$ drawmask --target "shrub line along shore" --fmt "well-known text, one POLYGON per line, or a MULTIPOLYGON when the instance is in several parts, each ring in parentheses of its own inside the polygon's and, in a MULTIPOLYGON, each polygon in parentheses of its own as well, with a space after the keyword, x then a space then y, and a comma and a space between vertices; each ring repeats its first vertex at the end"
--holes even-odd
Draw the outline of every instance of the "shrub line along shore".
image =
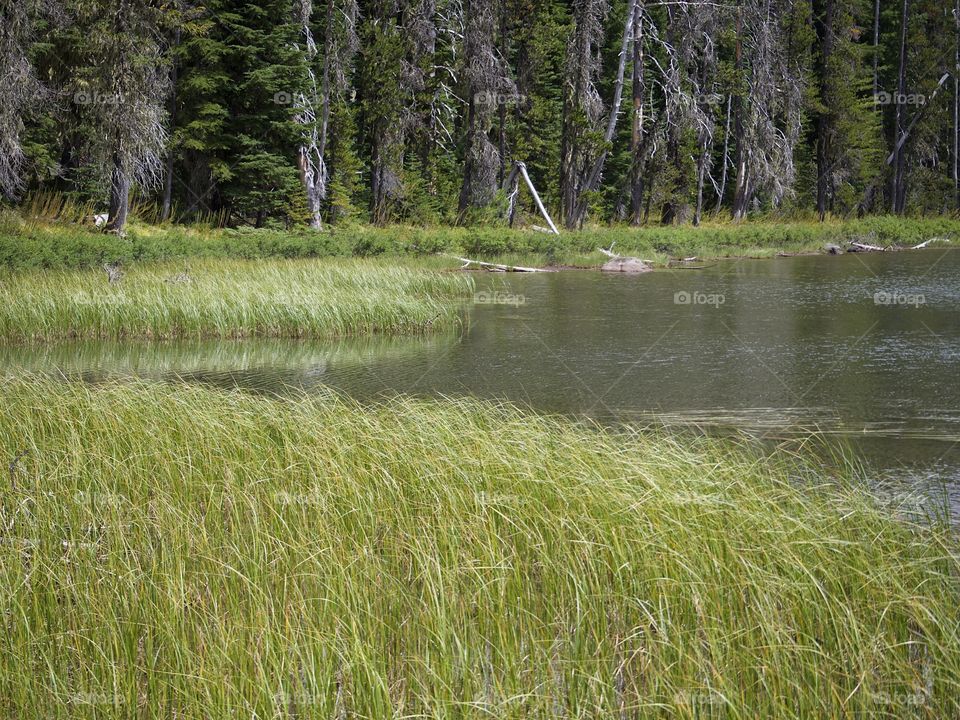
POLYGON ((370 256, 409 257, 428 267, 454 267, 456 262, 436 255, 452 251, 480 259, 508 259, 509 264, 589 266, 600 265, 605 260, 597 248, 615 246, 617 252, 665 264, 672 258, 768 257, 781 253, 822 252, 826 244, 855 240, 881 246, 911 246, 936 238, 960 241, 960 220, 949 218, 909 219, 883 216, 851 221, 706 223, 699 227, 621 226, 589 228, 557 235, 498 227, 443 228, 350 226, 318 232, 268 230, 217 230, 180 226, 149 226, 133 222, 126 237, 104 234, 82 225, 27 219, 10 212, 0 214, 0 266, 15 269, 39 268, 50 269, 97 267, 106 262, 136 263, 201 258, 253 259, 370 256))

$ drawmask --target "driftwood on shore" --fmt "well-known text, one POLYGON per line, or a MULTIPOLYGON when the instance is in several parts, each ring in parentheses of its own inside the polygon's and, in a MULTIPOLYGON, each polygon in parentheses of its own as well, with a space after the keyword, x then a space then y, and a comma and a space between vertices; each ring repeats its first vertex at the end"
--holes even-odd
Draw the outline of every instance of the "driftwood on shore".
POLYGON ((444 255, 448 257, 458 260, 464 264, 462 269, 466 269, 471 265, 476 265, 493 272, 525 272, 529 273, 546 272, 552 272, 548 269, 519 266, 514 266, 503 264, 486 262, 452 255, 444 255))
MULTIPOLYGON (((943 238, 931 238, 916 245, 905 247, 893 245, 885 247, 857 241, 848 241, 845 251, 849 253, 864 252, 898 252, 908 250, 913 250, 924 249, 934 242, 939 242, 950 243, 949 239, 943 238)), ((838 245, 830 243, 825 246, 825 250, 830 254, 842 254, 845 250, 838 245)))

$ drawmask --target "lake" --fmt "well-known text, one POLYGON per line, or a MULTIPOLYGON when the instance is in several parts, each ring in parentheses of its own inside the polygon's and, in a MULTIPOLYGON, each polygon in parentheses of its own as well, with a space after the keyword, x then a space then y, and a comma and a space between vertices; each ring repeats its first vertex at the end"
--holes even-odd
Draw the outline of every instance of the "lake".
POLYGON ((543 411, 590 417, 604 423, 659 423, 717 433, 744 432, 774 443, 804 437, 814 430, 855 452, 863 460, 871 480, 888 492, 948 499, 955 516, 960 507, 960 249, 715 262, 701 269, 662 270, 637 276, 607 275, 592 271, 477 275, 477 296, 464 307, 464 327, 458 335, 328 342, 267 340, 153 343, 67 343, 45 346, 0 347, 0 366, 8 373, 25 370, 60 371, 94 380, 113 375, 175 378, 266 392, 333 388, 365 400, 399 392, 428 396, 465 394, 510 400, 543 411))

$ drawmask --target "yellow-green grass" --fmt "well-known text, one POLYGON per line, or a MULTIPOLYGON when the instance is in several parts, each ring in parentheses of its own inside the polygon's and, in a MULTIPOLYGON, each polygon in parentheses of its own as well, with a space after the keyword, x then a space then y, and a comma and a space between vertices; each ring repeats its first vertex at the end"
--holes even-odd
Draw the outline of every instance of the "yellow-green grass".
POLYGON ((453 326, 459 321, 458 301, 471 291, 472 281, 462 275, 388 266, 374 261, 329 259, 260 261, 210 260, 187 263, 135 265, 124 270, 122 281, 110 283, 104 270, 71 271, 49 270, 0 273, 0 339, 22 341, 73 338, 298 337, 337 337, 379 333, 416 334, 453 326))
POLYGON ((23 718, 313 718, 956 717, 960 709, 960 655, 957 544, 946 528, 912 526, 874 504, 867 495, 790 455, 768 456, 725 442, 599 429, 472 400, 398 400, 368 408, 333 396, 280 401, 176 385, 111 383, 94 387, 27 378, 0 382, 0 444, 6 462, 21 455, 0 493, 0 717, 23 718))

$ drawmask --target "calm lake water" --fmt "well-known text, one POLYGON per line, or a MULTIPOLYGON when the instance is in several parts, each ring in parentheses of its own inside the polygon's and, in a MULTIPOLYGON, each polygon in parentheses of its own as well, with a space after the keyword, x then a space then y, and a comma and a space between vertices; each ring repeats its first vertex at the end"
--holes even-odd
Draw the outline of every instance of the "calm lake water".
POLYGON ((589 416, 604 422, 662 422, 720 432, 745 432, 774 441, 818 431, 860 454, 872 479, 891 491, 948 497, 955 515, 960 503, 960 250, 931 250, 906 253, 805 257, 717 262, 703 269, 660 271, 639 276, 613 276, 592 272, 478 275, 478 297, 464 308, 465 324, 460 334, 423 339, 369 340, 345 342, 277 341, 64 344, 44 347, 0 347, 0 366, 7 372, 54 370, 96 378, 114 374, 183 379, 268 392, 331 387, 363 399, 401 392, 422 395, 471 395, 512 400, 539 410, 589 416))

